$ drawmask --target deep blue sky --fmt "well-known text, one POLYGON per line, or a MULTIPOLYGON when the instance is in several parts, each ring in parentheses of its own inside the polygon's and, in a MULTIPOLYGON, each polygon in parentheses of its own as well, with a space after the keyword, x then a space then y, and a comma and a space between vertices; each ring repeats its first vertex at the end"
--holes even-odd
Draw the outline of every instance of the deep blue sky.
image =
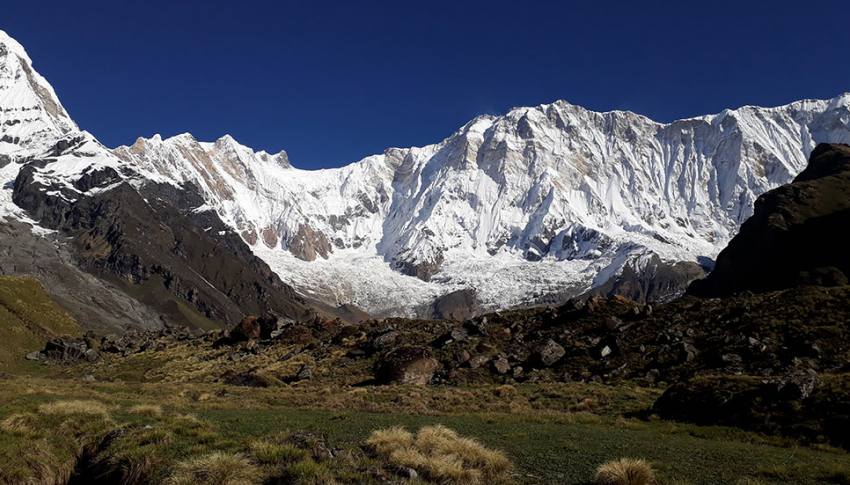
POLYGON ((563 99, 597 110, 629 109, 663 121, 750 104, 777 105, 801 98, 826 98, 850 90, 850 5, 844 1, 578 2, 495 1, 345 2, 175 1, 17 1, 2 3, 0 26, 25 46, 39 71, 46 76, 77 123, 113 147, 157 132, 167 136, 188 131, 205 140, 227 133, 255 149, 287 150, 296 167, 310 168, 340 165, 393 146, 422 145, 438 141, 479 113, 501 113, 513 106, 532 105, 563 99))

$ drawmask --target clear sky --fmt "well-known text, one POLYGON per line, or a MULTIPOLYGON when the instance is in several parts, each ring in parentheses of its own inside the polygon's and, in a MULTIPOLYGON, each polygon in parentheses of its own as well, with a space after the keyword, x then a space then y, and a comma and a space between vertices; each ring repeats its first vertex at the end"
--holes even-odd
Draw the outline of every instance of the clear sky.
POLYGON ((844 1, 625 1, 621 2, 519 1, 263 1, 18 0, 4 2, 0 10, 0 27, 25 45, 37 68, 52 84, 75 121, 108 145, 128 144, 140 136, 168 136, 188 131, 207 141, 228 133, 244 144, 269 151, 286 149, 296 167, 312 168, 342 165, 389 147, 436 143, 476 115, 562 99, 597 110, 628 109, 661 121, 718 111, 746 104, 775 105, 802 98, 828 98, 850 90, 850 3, 844 1))

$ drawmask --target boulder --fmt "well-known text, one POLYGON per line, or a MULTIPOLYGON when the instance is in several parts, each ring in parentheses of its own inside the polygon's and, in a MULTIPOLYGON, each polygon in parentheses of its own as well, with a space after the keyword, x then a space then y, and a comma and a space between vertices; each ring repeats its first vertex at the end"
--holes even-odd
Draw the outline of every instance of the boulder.
POLYGON ((391 347, 394 345, 400 336, 399 332, 394 330, 390 330, 382 333, 376 336, 371 340, 369 345, 373 350, 378 351, 382 351, 391 347))
POLYGON ((295 382, 300 381, 312 379, 313 375, 312 368, 307 364, 303 364, 294 377, 295 382))
POLYGON ((535 348, 534 353, 535 358, 539 364, 545 367, 549 367, 553 365, 563 357, 566 353, 564 348, 553 340, 550 339, 535 348))
POLYGON ((307 345, 313 343, 316 339, 312 330, 305 325, 296 324, 288 327, 276 338, 283 343, 290 344, 307 345))
POLYGON ((809 398, 820 382, 817 372, 810 368, 808 369, 798 369, 779 379, 775 382, 777 391, 783 398, 791 400, 803 400, 809 398))
POLYGON ((494 371, 498 373, 503 375, 509 372, 511 367, 507 359, 503 356, 499 356, 492 360, 492 364, 494 371))
POLYGON ((476 369, 486 364, 490 359, 487 355, 477 355, 466 360, 470 368, 476 369))
POLYGON ((425 385, 430 382, 438 366, 438 362, 434 358, 431 351, 426 347, 402 346, 384 355, 377 363, 376 377, 379 382, 421 385, 425 385))
POLYGON ((258 316, 249 315, 243 318, 235 327, 231 329, 228 336, 231 342, 238 342, 259 339, 261 335, 261 328, 258 316))
POLYGON ((45 348, 41 353, 49 360, 64 362, 74 362, 82 360, 86 358, 86 353, 88 349, 84 341, 60 337, 52 339, 45 344, 45 348))
POLYGON ((280 384, 280 381, 271 376, 256 370, 251 370, 243 372, 236 372, 229 370, 223 374, 221 378, 223 382, 229 385, 253 387, 270 387, 280 384))

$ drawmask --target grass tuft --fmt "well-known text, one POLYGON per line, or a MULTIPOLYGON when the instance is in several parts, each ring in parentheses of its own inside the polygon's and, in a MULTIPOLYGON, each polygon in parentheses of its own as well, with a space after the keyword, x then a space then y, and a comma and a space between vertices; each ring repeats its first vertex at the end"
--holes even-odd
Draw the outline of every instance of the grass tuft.
POLYGON ((159 417, 163 415, 163 410, 160 405, 150 404, 138 404, 140 405, 135 405, 129 408, 128 411, 131 414, 147 416, 154 417, 159 417))
POLYGON ((649 485, 655 482, 654 472, 649 463, 640 459, 622 458, 601 465, 597 468, 594 483, 597 485, 649 485))
POLYGON ((243 485, 260 483, 261 474, 258 468, 242 455, 219 452, 214 452, 210 454, 190 459, 178 464, 166 482, 171 485, 243 485))
POLYGON ((367 440, 367 444, 373 448, 378 455, 387 455, 399 449, 411 447, 414 442, 414 438, 412 434, 402 427, 393 427, 387 429, 374 431, 367 440))
POLYGON ((500 451, 488 449, 473 439, 459 436, 455 431, 441 425, 422 427, 415 437, 404 429, 398 427, 373 432, 366 442, 378 455, 395 465, 413 468, 430 480, 451 483, 490 483, 508 480, 512 466, 510 460, 500 451))
POLYGON ((32 422, 36 416, 30 413, 16 413, 8 416, 0 422, 0 429, 11 434, 26 434, 33 431, 32 422))
POLYGON ((40 405, 38 409, 40 413, 51 415, 70 415, 75 414, 108 416, 108 409, 105 404, 98 401, 86 400, 66 400, 64 401, 56 401, 49 403, 40 405))
POLYGON ((290 465, 284 469, 282 479, 283 483, 288 483, 300 485, 333 485, 337 483, 331 470, 323 464, 318 463, 310 458, 307 458, 290 465))
POLYGON ((307 452, 291 444, 285 443, 275 443, 264 440, 257 440, 250 443, 251 454, 260 464, 284 464, 298 461, 308 457, 307 452))

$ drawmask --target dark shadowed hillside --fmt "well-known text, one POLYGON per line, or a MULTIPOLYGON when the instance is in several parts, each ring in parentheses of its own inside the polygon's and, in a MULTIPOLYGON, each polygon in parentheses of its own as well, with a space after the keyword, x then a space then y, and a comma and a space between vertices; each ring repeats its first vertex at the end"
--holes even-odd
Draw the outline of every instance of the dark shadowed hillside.
POLYGON ((809 165, 793 182, 762 195, 756 202, 754 215, 743 224, 739 233, 719 255, 715 269, 706 279, 693 284, 689 291, 695 295, 710 296, 727 295, 746 290, 759 292, 787 288, 800 285, 846 285, 850 274, 850 206, 850 146, 838 144, 821 144, 812 153, 809 165))

